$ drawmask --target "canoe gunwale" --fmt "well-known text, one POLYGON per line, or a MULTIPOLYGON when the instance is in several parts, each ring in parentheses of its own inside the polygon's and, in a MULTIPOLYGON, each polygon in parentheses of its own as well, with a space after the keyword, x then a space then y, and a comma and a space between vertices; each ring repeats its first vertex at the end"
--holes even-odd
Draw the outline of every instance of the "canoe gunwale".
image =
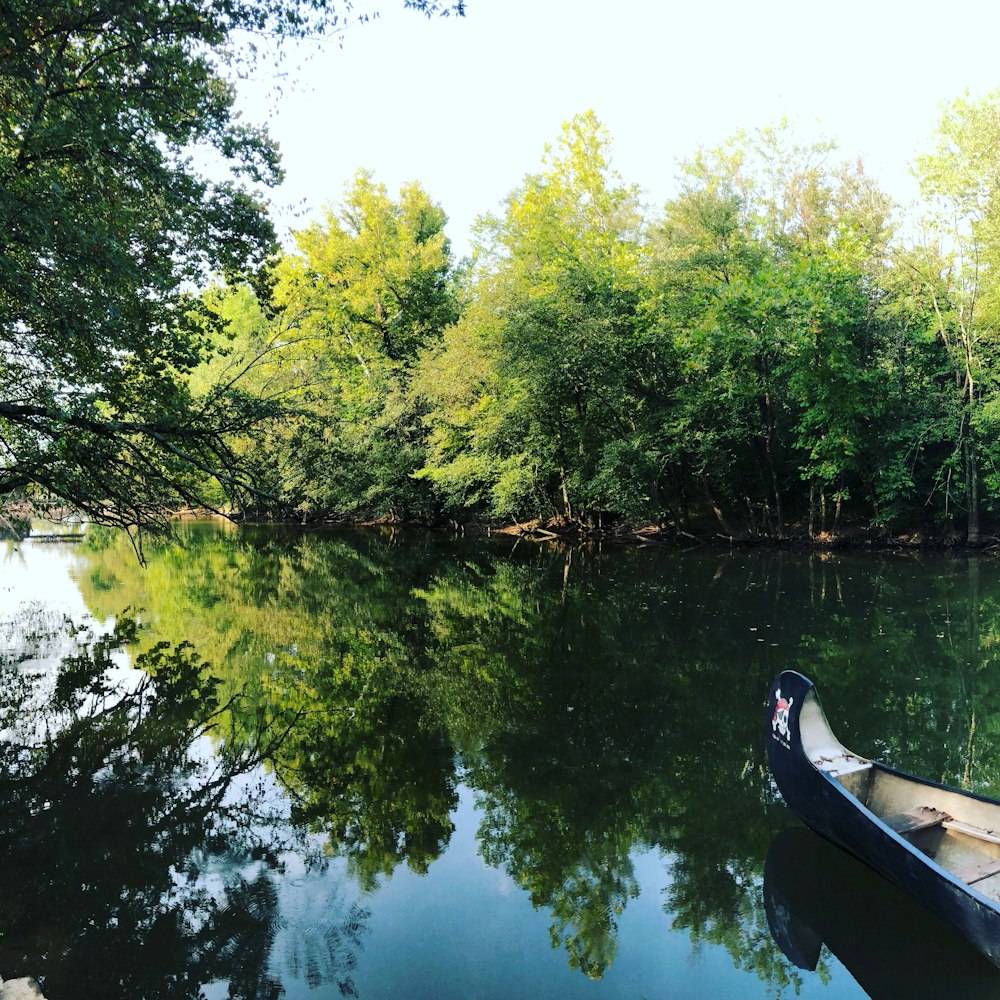
MULTIPOLYGON (((895 830, 859 800, 833 776, 817 767, 805 757, 807 764, 836 790, 837 794, 844 798, 847 808, 857 812, 897 846, 913 856, 916 862, 929 868, 933 873, 949 882, 956 888, 974 897, 982 904, 1000 912, 1000 905, 996 900, 981 893, 971 884, 963 881, 909 841, 906 836, 895 830)), ((883 772, 899 778, 939 790, 969 795, 989 804, 998 804, 993 800, 964 792, 905 773, 873 761, 872 766, 883 772)), ((870 861, 847 844, 841 843, 842 846, 864 863, 871 865, 870 861)), ((809 827, 808 821, 801 817, 809 827)), ((883 870, 874 866, 878 872, 883 870)))

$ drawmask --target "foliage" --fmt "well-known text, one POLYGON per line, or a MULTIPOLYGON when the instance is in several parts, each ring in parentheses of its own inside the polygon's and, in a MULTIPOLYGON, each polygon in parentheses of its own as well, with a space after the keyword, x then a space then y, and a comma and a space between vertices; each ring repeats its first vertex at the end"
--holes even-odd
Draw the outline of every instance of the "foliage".
POLYGON ((469 314, 423 362, 417 385, 431 404, 431 458, 420 474, 438 485, 447 499, 467 494, 496 516, 520 515, 528 505, 572 518, 586 511, 620 507, 609 483, 621 470, 617 461, 619 436, 635 429, 624 414, 636 406, 634 380, 639 329, 638 249, 642 222, 635 188, 625 187, 610 168, 609 138, 591 111, 566 123, 556 147, 547 149, 542 173, 530 176, 507 199, 505 215, 481 220, 478 266, 473 272, 469 314), (456 378, 468 368, 470 348, 476 360, 487 362, 475 380, 456 378))
POLYGON ((276 266, 273 311, 268 317, 249 287, 218 289, 207 298, 220 301, 227 323, 224 361, 215 360, 195 373, 201 385, 216 371, 244 381, 261 402, 280 404, 282 416, 241 445, 262 480, 271 485, 269 500, 248 508, 256 513, 350 515, 355 517, 416 516, 429 511, 427 492, 410 477, 422 463, 424 446, 419 407, 409 391, 412 367, 420 350, 440 337, 442 329, 456 318, 456 306, 449 280, 451 258, 444 213, 417 184, 406 184, 395 201, 368 171, 360 171, 346 190, 342 204, 328 207, 323 218, 296 234, 297 253, 284 256, 276 266))
MULTIPOLYGON (((651 523, 685 534, 833 540, 845 527, 928 530, 976 545, 990 537, 982 518, 1000 514, 997 380, 998 236, 997 94, 959 99, 943 111, 935 148, 916 161, 926 211, 918 239, 897 235, 897 210, 857 162, 838 162, 832 141, 801 143, 784 122, 699 151, 681 164, 676 193, 657 215, 613 169, 610 138, 592 111, 575 116, 496 214, 480 218, 472 260, 454 267, 442 208, 415 182, 392 198, 369 170, 358 171, 341 200, 295 236, 297 249, 278 258, 259 190, 280 177, 277 153, 266 133, 235 121, 233 78, 254 50, 233 40, 248 30, 290 37, 332 26, 335 14, 324 2, 198 3, 181 11, 159 0, 105 10, 78 1, 38 18, 10 3, 0 44, 0 82, 10 96, 0 118, 0 489, 12 517, 38 505, 67 504, 100 521, 132 527, 191 504, 230 509, 241 517, 554 521, 586 530, 651 523), (193 165, 211 148, 229 177, 212 182, 193 165)), ((412 4, 427 13, 462 9, 412 4)))
MULTIPOLYGON (((128 526, 154 521, 172 506, 203 502, 202 485, 214 474, 238 503, 259 490, 230 444, 269 410, 231 382, 192 397, 185 375, 200 360, 219 321, 207 300, 192 293, 212 278, 256 280, 276 245, 259 189, 280 179, 277 150, 264 129, 241 123, 233 113, 234 73, 244 70, 253 42, 239 50, 238 40, 263 32, 281 39, 336 26, 337 12, 324 0, 198 0, 180 5, 166 0, 75 0, 50 6, 5 0, 0 13, 0 327, 0 497, 38 505, 69 505, 97 520, 128 526), (213 158, 220 164, 214 181, 195 165, 213 158)), ((416 0, 406 5, 429 12, 441 10, 437 3, 416 0)))
POLYGON ((919 294, 927 299, 933 311, 936 344, 951 368, 955 399, 945 416, 952 421, 946 435, 953 449, 938 478, 944 480, 946 504, 954 499, 965 508, 968 541, 978 543, 981 533, 982 487, 987 484, 986 506, 993 506, 999 456, 994 446, 997 404, 996 364, 998 345, 996 332, 1000 291, 995 275, 1000 251, 1000 174, 991 151, 1000 137, 1000 91, 976 101, 964 96, 945 108, 939 124, 937 148, 917 160, 916 170, 928 207, 929 246, 924 253, 906 256, 904 263, 919 294), (959 482, 952 486, 952 471, 959 482))
POLYGON ((825 498, 829 492, 838 506, 854 492, 865 492, 867 424, 877 418, 881 397, 870 327, 875 305, 867 291, 886 240, 886 203, 860 170, 826 166, 829 144, 800 147, 789 142, 784 130, 766 130, 689 161, 681 195, 669 205, 654 242, 654 270, 661 334, 681 357, 681 383, 663 388, 674 400, 672 429, 661 446, 670 460, 698 477, 725 532, 730 530, 723 508, 744 519, 749 532, 781 535, 792 514, 807 515, 810 531, 825 529, 825 498), (799 483, 810 484, 806 504, 799 483))
POLYGON ((304 503, 320 510, 364 515, 419 514, 428 506, 408 475, 422 464, 423 445, 418 411, 408 393, 411 368, 420 350, 440 337, 442 329, 456 318, 454 298, 447 280, 451 266, 450 245, 444 233, 445 214, 417 184, 405 184, 395 202, 369 172, 358 172, 341 205, 327 209, 324 219, 295 235, 299 254, 285 258, 280 267, 277 293, 282 322, 300 337, 314 365, 316 388, 311 397, 310 426, 293 443, 302 472, 304 503))
MULTIPOLYGON (((997 420, 991 380, 986 222, 965 222, 953 238, 981 240, 962 259, 981 262, 962 277, 966 306, 978 309, 974 335, 958 301, 957 260, 933 245, 904 246, 894 235, 893 206, 857 163, 836 163, 833 143, 797 144, 786 125, 737 136, 715 150, 702 150, 683 165, 678 192, 658 219, 644 220, 635 193, 611 172, 609 139, 592 113, 571 120, 536 174, 508 197, 503 215, 481 219, 476 257, 462 279, 462 317, 418 360, 411 390, 425 407, 427 463, 413 474, 431 482, 443 511, 451 516, 554 517, 595 526, 621 518, 667 521, 680 530, 713 516, 723 534, 829 537, 847 520, 880 528, 937 523, 949 535, 955 514, 998 479, 986 432, 997 420)), ((986 219, 990 170, 978 161, 966 127, 968 202, 986 219)), ((923 159, 927 190, 958 203, 946 160, 923 159)), ((988 103, 953 113, 989 121, 988 103)), ((953 146, 959 140, 946 119, 941 132, 953 146)), ((971 521, 966 537, 975 544, 980 535, 971 521)))

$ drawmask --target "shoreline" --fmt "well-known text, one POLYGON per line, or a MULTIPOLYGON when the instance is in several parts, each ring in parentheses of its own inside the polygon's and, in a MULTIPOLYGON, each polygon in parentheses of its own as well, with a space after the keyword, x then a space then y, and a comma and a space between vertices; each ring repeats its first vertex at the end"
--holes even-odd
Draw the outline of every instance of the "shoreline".
POLYGON ((811 537, 797 525, 781 536, 745 533, 727 533, 703 528, 690 531, 671 525, 621 525, 606 528, 555 519, 547 521, 534 519, 523 522, 503 523, 484 521, 429 521, 399 518, 354 519, 346 518, 317 518, 312 520, 226 517, 238 526, 282 525, 305 530, 328 528, 366 528, 412 530, 466 536, 509 536, 530 541, 569 545, 604 544, 633 545, 658 545, 671 548, 722 547, 737 549, 771 549, 801 551, 867 551, 878 552, 911 551, 1000 552, 1000 534, 987 533, 978 543, 971 544, 961 535, 925 529, 895 532, 850 526, 838 532, 821 532, 811 537))
MULTIPOLYGON (((674 524, 632 524, 613 516, 607 525, 559 518, 497 521, 403 518, 294 517, 280 518, 245 516, 238 513, 189 508, 170 514, 169 521, 176 524, 192 521, 215 520, 238 527, 271 526, 292 528, 302 531, 344 528, 365 528, 420 531, 457 536, 507 536, 535 542, 570 545, 604 544, 650 546, 689 549, 698 547, 829 552, 842 551, 898 552, 905 551, 936 551, 989 553, 1000 551, 1000 525, 990 524, 980 541, 970 544, 961 533, 936 526, 897 531, 850 524, 835 532, 826 530, 810 536, 803 523, 793 523, 783 535, 745 532, 725 533, 715 524, 691 524, 682 529, 674 524)), ((41 541, 80 541, 85 531, 34 531, 29 523, 19 540, 41 541)), ((54 528, 61 522, 50 521, 54 528)))

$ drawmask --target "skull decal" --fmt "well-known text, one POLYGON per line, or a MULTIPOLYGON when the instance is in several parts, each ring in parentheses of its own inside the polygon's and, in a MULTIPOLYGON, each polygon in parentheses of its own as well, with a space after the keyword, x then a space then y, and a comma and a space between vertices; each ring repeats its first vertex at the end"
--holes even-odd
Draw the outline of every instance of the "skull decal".
POLYGON ((782 697, 780 689, 778 689, 775 696, 776 700, 774 713, 772 719, 772 733, 775 733, 783 739, 787 741, 790 737, 789 722, 789 712, 791 707, 794 702, 794 698, 786 699, 782 697))

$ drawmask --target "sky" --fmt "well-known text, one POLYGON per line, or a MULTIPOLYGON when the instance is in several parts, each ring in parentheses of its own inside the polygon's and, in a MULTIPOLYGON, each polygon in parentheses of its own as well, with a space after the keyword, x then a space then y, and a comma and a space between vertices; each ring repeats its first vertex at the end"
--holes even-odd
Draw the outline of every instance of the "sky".
POLYGON ((369 167, 394 195, 402 183, 416 179, 450 216, 447 231, 459 256, 468 251, 471 226, 478 215, 501 208, 503 198, 540 165, 545 145, 557 139, 562 122, 592 108, 612 136, 613 166, 627 183, 639 184, 651 209, 658 210, 674 191, 678 161, 723 141, 739 129, 755 129, 788 117, 801 139, 828 138, 837 142, 842 160, 864 159, 867 170, 902 204, 917 195, 908 167, 915 155, 928 148, 943 105, 963 93, 983 94, 1000 87, 997 43, 1000 7, 994 0, 953 0, 948 4, 918 0, 840 0, 821 4, 807 0, 680 2, 665 0, 467 0, 466 18, 429 19, 402 8, 402 0, 371 0, 379 4, 379 17, 321 45, 311 42, 285 59, 288 78, 278 81, 266 70, 240 88, 239 106, 249 120, 268 123, 281 148, 287 179, 270 197, 282 236, 316 218, 324 205, 338 202, 357 168, 369 167))

